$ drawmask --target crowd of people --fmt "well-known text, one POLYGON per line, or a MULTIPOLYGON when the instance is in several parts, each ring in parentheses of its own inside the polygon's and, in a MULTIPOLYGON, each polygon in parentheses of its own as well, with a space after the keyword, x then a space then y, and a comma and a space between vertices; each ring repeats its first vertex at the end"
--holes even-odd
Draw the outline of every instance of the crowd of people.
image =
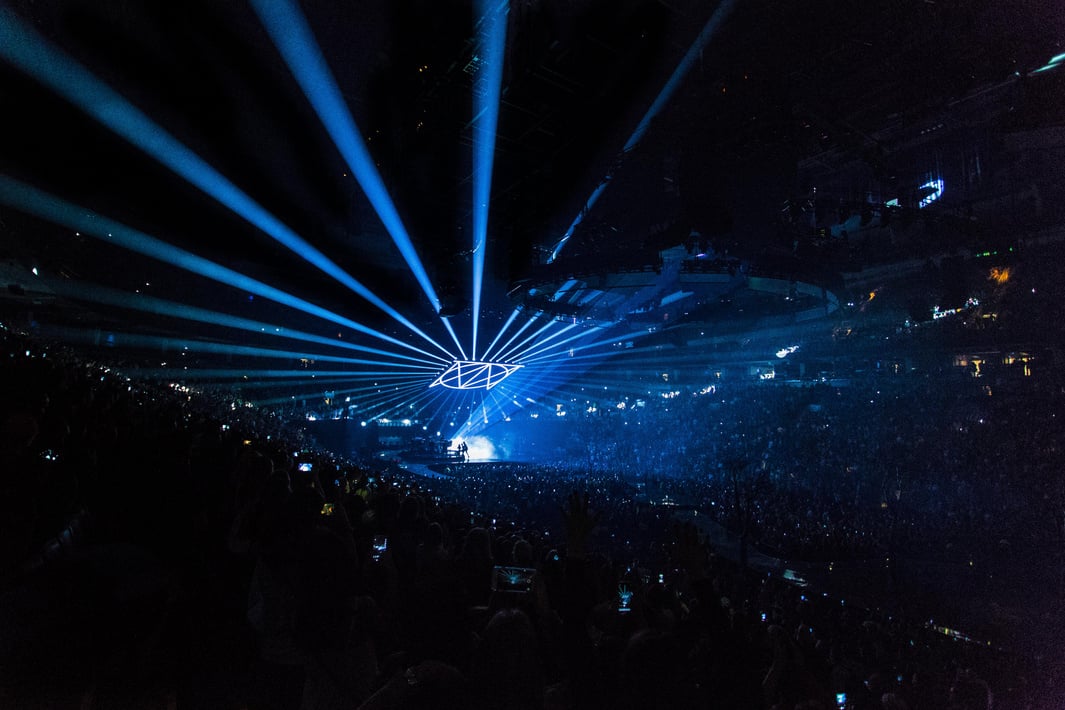
MULTIPOLYGON (((1054 444, 1036 431, 974 450, 952 445, 980 426, 1006 426, 1009 412, 991 398, 956 430, 925 429, 940 419, 938 402, 886 390, 881 408, 823 390, 739 390, 713 406, 697 398, 646 409, 620 444, 606 417, 569 421, 572 438, 554 464, 457 464, 440 480, 369 460, 355 461, 318 449, 302 430, 276 415, 172 384, 135 381, 108 365, 9 331, 0 334, 0 458, 0 706, 22 708, 486 708, 880 708, 1039 708, 1061 703, 1059 658, 1011 652, 946 635, 905 614, 858 607, 720 555, 680 507, 732 526, 750 524, 750 541, 812 558, 883 552, 884 546, 937 545, 922 527, 938 514, 952 542, 963 550, 996 500, 995 526, 1037 515, 1017 478, 1044 474, 1054 444), (897 442, 849 428, 886 413, 896 411, 897 442), (885 501, 896 521, 889 537, 877 517, 885 501)), ((1008 532, 1014 546, 1053 539, 1022 527, 1008 532)))
MULTIPOLYGON (((654 490, 714 515, 723 524, 737 528, 749 512, 752 539, 783 557, 830 560, 890 555, 893 550, 965 561, 994 552, 989 537, 1007 547, 1054 551, 1063 540, 1059 442, 1065 423, 1056 416, 1065 397, 1060 384, 1044 378, 1005 377, 995 382, 953 372, 892 374, 874 370, 836 387, 826 383, 803 386, 757 382, 723 384, 709 393, 646 400, 641 407, 594 406, 591 413, 570 415, 565 422, 547 421, 558 444, 553 454, 558 466, 654 490)), ((542 426, 533 419, 522 428, 542 426)))

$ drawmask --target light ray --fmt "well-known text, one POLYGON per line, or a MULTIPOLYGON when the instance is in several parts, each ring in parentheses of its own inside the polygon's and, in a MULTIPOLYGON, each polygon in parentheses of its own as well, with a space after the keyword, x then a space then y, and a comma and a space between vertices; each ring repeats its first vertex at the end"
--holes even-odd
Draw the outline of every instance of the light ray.
MULTIPOLYGON (((402 392, 386 402, 388 406, 376 415, 377 419, 391 417, 394 413, 401 412, 408 415, 415 405, 420 405, 422 400, 426 400, 431 397, 432 393, 425 391, 416 390, 412 392, 402 392)), ((405 416, 401 419, 413 419, 409 416, 405 416)))
POLYGON ((457 336, 454 331, 449 318, 444 318, 442 320, 446 329, 448 331, 459 350, 462 359, 466 359, 466 355, 457 336))
POLYGON ((517 345, 501 353, 496 359, 502 361, 504 361, 509 358, 512 352, 519 351, 527 343, 535 339, 548 329, 554 326, 558 323, 554 318, 550 318, 546 324, 538 330, 529 336, 528 336, 517 345))
POLYGON ((477 29, 480 63, 474 86, 474 124, 473 145, 474 153, 472 231, 472 276, 473 286, 472 309, 472 359, 477 360, 478 329, 487 243, 488 218, 496 136, 501 91, 506 35, 507 2, 498 0, 480 0, 474 5, 481 14, 477 29))
POLYGON ((435 368, 439 367, 433 360, 414 357, 278 326, 274 324, 235 316, 142 294, 134 294, 104 286, 82 283, 74 284, 62 279, 45 279, 48 287, 64 297, 133 310, 241 330, 252 333, 374 354, 431 366, 435 368))
MULTIPOLYGON (((332 387, 342 386, 348 384, 352 384, 372 379, 376 381, 384 380, 409 381, 411 376, 407 374, 393 374, 374 377, 368 376, 363 377, 339 376, 334 378, 319 376, 313 379, 305 377, 299 379, 287 380, 253 381, 249 380, 239 382, 240 389, 282 388, 289 387, 314 385, 319 386, 326 382, 332 387)), ((368 391, 379 389, 381 385, 377 384, 371 384, 356 388, 347 388, 342 392, 349 393, 368 391)))
MULTIPOLYGON (((336 385, 344 383, 335 383, 327 391, 300 392, 295 395, 303 398, 320 397, 324 398, 329 394, 334 401, 329 406, 338 409, 353 409, 361 414, 360 408, 368 403, 375 404, 382 397, 393 394, 395 385, 391 385, 387 393, 383 393, 380 386, 373 386, 353 387, 341 389, 336 389, 336 385), (344 398, 343 402, 337 401, 340 397, 344 398)), ((399 387, 403 389, 409 388, 420 391, 420 386, 416 383, 400 383, 399 387)), ((290 394, 285 397, 279 397, 279 401, 291 400, 292 395, 290 394)), ((308 384, 316 384, 314 381, 308 384)))
POLYGON ((79 207, 6 176, 0 174, 0 202, 50 221, 87 234, 140 254, 200 275, 223 284, 254 294, 416 352, 434 359, 446 361, 439 356, 344 317, 202 257, 198 256, 115 221, 95 215, 79 207))
POLYGON ((449 403, 452 398, 448 396, 450 393, 440 390, 432 390, 434 397, 428 403, 438 402, 436 408, 431 415, 428 416, 425 421, 430 422, 434 422, 442 420, 441 412, 449 403))
MULTIPOLYGON (((570 349, 575 352, 583 351, 588 349, 610 345, 615 345, 626 340, 639 338, 647 335, 646 330, 632 331, 629 334, 618 336, 570 349)), ((535 358, 525 359, 524 364, 545 362, 549 362, 554 359, 573 359, 566 353, 558 353, 560 354, 544 355, 535 358)))
MULTIPOLYGON (((517 330, 499 349, 500 352, 505 352, 512 342, 534 323, 536 319, 535 316, 529 318, 522 327, 517 330)), ((495 360, 499 360, 499 357, 493 356, 495 360)))
POLYGON ((8 10, 0 8, 0 56, 40 82, 213 198, 306 261, 348 288, 439 349, 450 353, 372 291, 266 210, 253 199, 123 97, 72 58, 50 44, 8 10))
POLYGON ((360 185, 435 311, 439 314, 442 305, 379 173, 362 136, 347 106, 306 19, 296 3, 289 0, 251 0, 251 4, 267 32, 360 185))
POLYGON ((371 404, 363 414, 367 420, 380 418, 395 410, 397 403, 400 407, 411 396, 417 394, 420 398, 429 395, 428 391, 419 389, 419 385, 412 385, 405 388, 397 388, 391 392, 383 393, 380 401, 371 404))
POLYGON ((556 348, 562 347, 571 342, 587 336, 599 334, 595 329, 587 329, 570 337, 551 345, 546 345, 546 340, 536 344, 538 346, 545 346, 535 350, 528 351, 515 360, 519 362, 523 362, 556 348))
POLYGON ((489 355, 498 340, 517 317, 520 312, 518 309, 514 309, 508 319, 499 330, 484 352, 483 357, 486 360, 490 359, 489 355))
MULTIPOLYGON (((257 400, 249 400, 260 406, 267 406, 275 404, 290 403, 295 399, 300 399, 305 400, 313 396, 302 392, 301 394, 282 396, 257 400)), ((402 388, 397 388, 401 394, 395 396, 404 396, 417 390, 418 385, 410 385, 402 388)), ((393 390, 386 394, 382 394, 381 397, 389 396, 389 401, 394 398, 393 396, 396 390, 393 390)), ((379 403, 375 402, 367 406, 371 408, 379 406, 379 403)), ((373 418, 370 414, 367 419, 373 418)))
POLYGON ((574 328, 578 327, 578 323, 570 323, 563 328, 554 332, 550 336, 534 341, 528 348, 516 352, 509 357, 509 360, 517 361, 528 355, 530 350, 544 346, 549 342, 565 334, 574 328))
MULTIPOLYGON (((281 350, 192 339, 114 332, 109 331, 107 337, 108 346, 124 348, 153 348, 183 352, 249 356, 271 359, 308 360, 355 365, 368 365, 382 367, 403 368, 412 374, 428 375, 437 372, 439 367, 389 362, 307 352, 281 350)), ((93 345, 100 339, 99 330, 49 325, 42 328, 43 332, 56 339, 93 345)))
MULTIPOLYGON (((624 154, 631 152, 640 141, 657 115, 671 98, 689 71, 701 57, 708 42, 732 12, 737 0, 722 0, 680 62, 634 130, 622 149, 624 154)), ((574 231, 597 201, 610 183, 616 170, 615 165, 596 188, 575 219, 554 247, 548 259, 548 263, 555 261, 562 249, 571 237, 574 231)))
MULTIPOLYGON (((295 369, 245 369, 223 368, 188 368, 163 367, 159 368, 141 368, 136 371, 137 376, 155 379, 202 379, 239 381, 247 377, 278 379, 288 377, 297 378, 302 376, 312 380, 322 377, 343 378, 368 377, 382 377, 398 374, 390 371, 314 371, 295 369)), ((424 376, 414 375, 421 382, 425 380, 424 376)))

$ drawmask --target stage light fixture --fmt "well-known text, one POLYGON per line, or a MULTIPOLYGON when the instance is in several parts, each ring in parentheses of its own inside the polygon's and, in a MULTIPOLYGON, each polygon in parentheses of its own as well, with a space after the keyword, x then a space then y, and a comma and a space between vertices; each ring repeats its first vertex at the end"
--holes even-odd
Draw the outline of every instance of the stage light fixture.
POLYGON ((470 361, 468 360, 456 360, 430 384, 430 387, 442 386, 449 389, 460 390, 472 390, 481 389, 490 390, 523 366, 510 363, 470 361))

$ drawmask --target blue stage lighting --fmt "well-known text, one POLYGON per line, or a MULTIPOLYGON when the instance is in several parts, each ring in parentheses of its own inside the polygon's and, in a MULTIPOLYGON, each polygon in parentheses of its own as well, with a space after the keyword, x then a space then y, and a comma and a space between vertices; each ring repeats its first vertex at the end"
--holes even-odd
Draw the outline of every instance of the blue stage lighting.
POLYGON ((287 65, 339 150, 436 312, 441 311, 441 302, 434 289, 370 154, 306 20, 296 3, 288 0, 253 0, 251 4, 287 65))
POLYGON ((460 356, 464 359, 467 357, 455 332, 451 324, 449 319, 445 318, 442 321, 446 329, 452 338, 459 350, 460 356))
MULTIPOLYGON (((530 318, 497 350, 500 351, 505 351, 510 345, 519 336, 535 322, 535 316, 530 318)), ((493 356, 494 360, 504 359, 497 356, 493 356)))
MULTIPOLYGON (((426 376, 425 370, 434 371, 438 369, 429 365, 420 365, 355 358, 304 351, 278 350, 246 345, 140 334, 115 332, 109 334, 109 345, 125 348, 143 348, 182 352, 230 355, 292 360, 305 359, 314 361, 397 368, 402 368, 409 374, 426 376)), ((41 331, 50 337, 66 341, 91 344, 99 339, 99 331, 95 329, 69 327, 54 325, 45 325, 41 331)))
MULTIPOLYGON (((309 371, 304 369, 262 370, 212 368, 192 369, 169 367, 141 368, 135 372, 138 377, 158 379, 185 380, 224 380, 243 382, 249 379, 260 380, 267 378, 302 378, 308 382, 315 380, 366 378, 393 376, 398 373, 383 371, 362 371, 358 370, 342 371, 309 371)), ((402 373, 402 377, 413 380, 424 378, 424 375, 409 375, 402 373)), ((421 384, 416 382, 413 386, 421 387, 421 384)), ((390 382, 388 386, 393 386, 390 382)))
POLYGON ((118 222, 94 214, 80 207, 4 175, 0 175, 0 202, 54 223, 60 224, 124 248, 227 285, 352 329, 398 346, 412 350, 432 359, 447 361, 441 357, 335 313, 204 258, 181 249, 118 222))
MULTIPOLYGON (((575 340, 594 334, 602 332, 593 325, 592 327, 551 345, 544 345, 547 341, 553 339, 555 335, 535 345, 536 350, 531 348, 520 356, 517 360, 526 361, 548 352, 554 349, 562 347, 575 340)), ((554 334, 557 335, 569 330, 575 326, 568 326, 564 331, 554 334)))
POLYGON ((509 363, 487 362, 457 360, 431 383, 429 387, 442 386, 449 389, 460 390, 476 390, 481 389, 490 390, 523 366, 509 363))
MULTIPOLYGON (((549 354, 543 354, 536 357, 526 356, 522 362, 527 364, 567 359, 585 359, 602 357, 602 355, 575 356, 575 353, 594 348, 606 346, 617 346, 624 342, 641 338, 649 334, 645 328, 622 335, 616 335, 604 340, 571 348, 566 351, 549 354)), ((553 349, 593 331, 585 331, 563 341, 550 346, 547 350, 553 349)))
POLYGON ((449 356, 454 356, 373 292, 305 240, 123 97, 68 55, 53 47, 10 12, 0 8, 0 56, 40 82, 219 202, 273 239, 380 309, 449 356))
POLYGON ((474 86, 474 170, 473 174, 472 257, 473 298, 472 303, 472 355, 476 360, 480 309, 487 240, 488 216, 496 135, 500 100, 506 36, 506 22, 507 2, 498 0, 480 0, 476 7, 482 14, 477 30, 479 41, 478 53, 481 59, 474 86))
POLYGON ((484 352, 483 357, 487 358, 490 353, 500 338, 518 316, 520 312, 518 309, 515 309, 497 333, 484 352))
MULTIPOLYGON (((554 326, 559 322, 551 318, 545 325, 522 341, 516 346, 504 352, 500 355, 499 359, 505 359, 509 360, 515 358, 510 353, 517 352, 523 352, 521 349, 525 344, 531 341, 536 341, 548 329, 554 326)), ((530 322, 535 319, 534 317, 530 322)))
MULTIPOLYGON (((623 147, 623 152, 628 153, 639 143, 654 119, 673 95, 690 69, 702 58, 704 50, 710 39, 731 13, 736 0, 724 0, 715 10, 668 80, 623 147)), ((554 247, 548 259, 548 263, 555 261, 564 245, 571 237, 575 229, 598 199, 613 178, 613 168, 595 190, 574 221, 554 247)))
POLYGON ((295 340, 337 348, 369 353, 412 362, 431 365, 435 368, 439 366, 429 360, 406 355, 321 336, 273 324, 235 316, 141 294, 134 295, 122 290, 91 284, 70 282, 64 279, 45 279, 47 286, 64 297, 148 313, 232 328, 260 335, 295 340))

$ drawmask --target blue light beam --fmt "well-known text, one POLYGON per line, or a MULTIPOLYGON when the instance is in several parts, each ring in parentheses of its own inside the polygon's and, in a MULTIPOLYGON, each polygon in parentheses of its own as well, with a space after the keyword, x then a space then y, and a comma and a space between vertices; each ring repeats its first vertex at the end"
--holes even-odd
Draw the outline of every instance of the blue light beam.
POLYGON ((118 289, 92 284, 73 284, 61 279, 44 279, 47 286, 58 294, 69 298, 142 312, 235 329, 257 334, 373 354, 438 367, 433 361, 325 337, 264 322, 209 310, 142 294, 132 294, 118 289))
POLYGON ((110 219, 102 217, 5 175, 0 175, 0 202, 43 219, 90 235, 110 243, 234 288, 239 289, 365 334, 444 362, 448 360, 280 290, 110 219))
POLYGON ((450 319, 444 318, 446 319, 442 319, 445 327, 453 339, 455 343, 459 350, 461 357, 465 360, 466 355, 455 333, 450 322, 450 319))
MULTIPOLYGON (((260 379, 298 378, 302 376, 307 379, 308 383, 321 377, 326 382, 328 378, 347 379, 362 377, 387 376, 398 374, 394 372, 346 371, 314 371, 295 369, 272 369, 260 370, 213 368, 163 368, 143 368, 136 371, 138 377, 157 379, 192 380, 225 380, 242 381, 246 377, 260 379)), ((421 375, 415 375, 420 379, 410 386, 422 387, 425 378, 421 375)))
POLYGON ((359 130, 356 125, 306 19, 295 2, 288 0, 251 0, 251 4, 267 32, 360 185, 435 311, 440 313, 441 303, 385 186, 359 130))
MULTIPOLYGON (((371 399, 363 413, 367 420, 372 419, 373 415, 368 413, 371 408, 380 406, 381 401, 390 402, 398 398, 405 397, 417 391, 417 385, 411 385, 401 388, 397 388, 386 393, 381 394, 380 397, 371 399), (396 390, 400 391, 401 395, 395 395, 396 390)), ((317 399, 322 395, 307 393, 298 393, 298 394, 265 399, 248 399, 258 406, 264 406, 288 403, 297 398, 302 400, 317 399)), ((339 404, 329 405, 339 408, 339 404)))
MULTIPOLYGON (((641 330, 622 335, 569 349, 574 353, 602 346, 616 345, 629 339, 635 339, 648 335, 647 330, 641 330)), ((563 361, 576 359, 601 357, 605 354, 600 354, 585 356, 574 356, 566 352, 546 354, 531 358, 523 359, 523 364, 540 363, 545 363, 557 360, 563 361)), ((625 352, 631 353, 632 349, 625 352)), ((563 344, 559 343, 555 346, 563 344)))
POLYGON ((0 56, 59 95, 114 132, 152 157, 291 251, 354 292, 436 347, 453 357, 449 352, 374 293, 292 230, 123 97, 72 58, 50 44, 8 10, 0 8, 0 56))
POLYGON ((506 17, 508 6, 507 0, 478 0, 475 6, 482 15, 477 28, 481 61, 474 85, 474 126, 473 139, 474 161, 473 167, 472 260, 473 293, 472 298, 472 359, 477 360, 478 329, 487 243, 488 218, 496 136, 500 101, 506 37, 506 17))
POLYGON ((589 335, 597 334, 597 329, 587 329, 570 337, 551 345, 546 345, 547 340, 553 339, 553 337, 536 344, 537 349, 528 351, 518 358, 515 358, 516 361, 523 362, 528 361, 537 356, 558 348, 562 347, 569 343, 589 335))
MULTIPOLYGON (((369 365, 383 367, 402 368, 410 375, 427 375, 438 371, 438 367, 389 362, 298 351, 291 351, 191 339, 141 334, 108 332, 108 343, 121 348, 145 348, 169 350, 181 352, 250 356, 269 359, 308 360, 355 365, 369 365)), ((99 330, 58 326, 44 326, 42 331, 53 337, 70 342, 95 343, 99 338, 99 330)), ((317 370, 310 373, 318 374, 317 370)))
POLYGON ((528 336, 517 345, 499 355, 496 359, 499 360, 506 360, 510 358, 513 351, 518 351, 527 343, 534 340, 549 328, 559 323, 552 316, 545 325, 535 332, 528 336))
POLYGON ((528 355, 530 350, 537 349, 549 342, 559 337, 579 325, 575 322, 567 325, 563 328, 553 333, 548 337, 535 341, 531 344, 527 348, 516 353, 509 358, 510 360, 519 361, 528 355))
MULTIPOLYGON (((506 350, 515 339, 535 322, 536 318, 537 317, 533 316, 526 321, 524 325, 515 332, 499 349, 501 352, 506 350)), ((496 360, 501 358, 493 356, 496 360)))
MULTIPOLYGON (((629 153, 641 140, 654 119, 671 98, 689 71, 700 57, 709 41, 732 12, 737 0, 723 0, 713 13, 668 80, 623 147, 623 153, 629 153)), ((577 227, 600 197, 613 177, 613 168, 595 190, 576 218, 553 249, 548 261, 549 264, 554 261, 577 227)))
POLYGON ((520 312, 518 309, 515 309, 504 324, 490 343, 488 347, 484 352, 484 359, 489 359, 489 354, 500 338, 518 316, 520 312))

